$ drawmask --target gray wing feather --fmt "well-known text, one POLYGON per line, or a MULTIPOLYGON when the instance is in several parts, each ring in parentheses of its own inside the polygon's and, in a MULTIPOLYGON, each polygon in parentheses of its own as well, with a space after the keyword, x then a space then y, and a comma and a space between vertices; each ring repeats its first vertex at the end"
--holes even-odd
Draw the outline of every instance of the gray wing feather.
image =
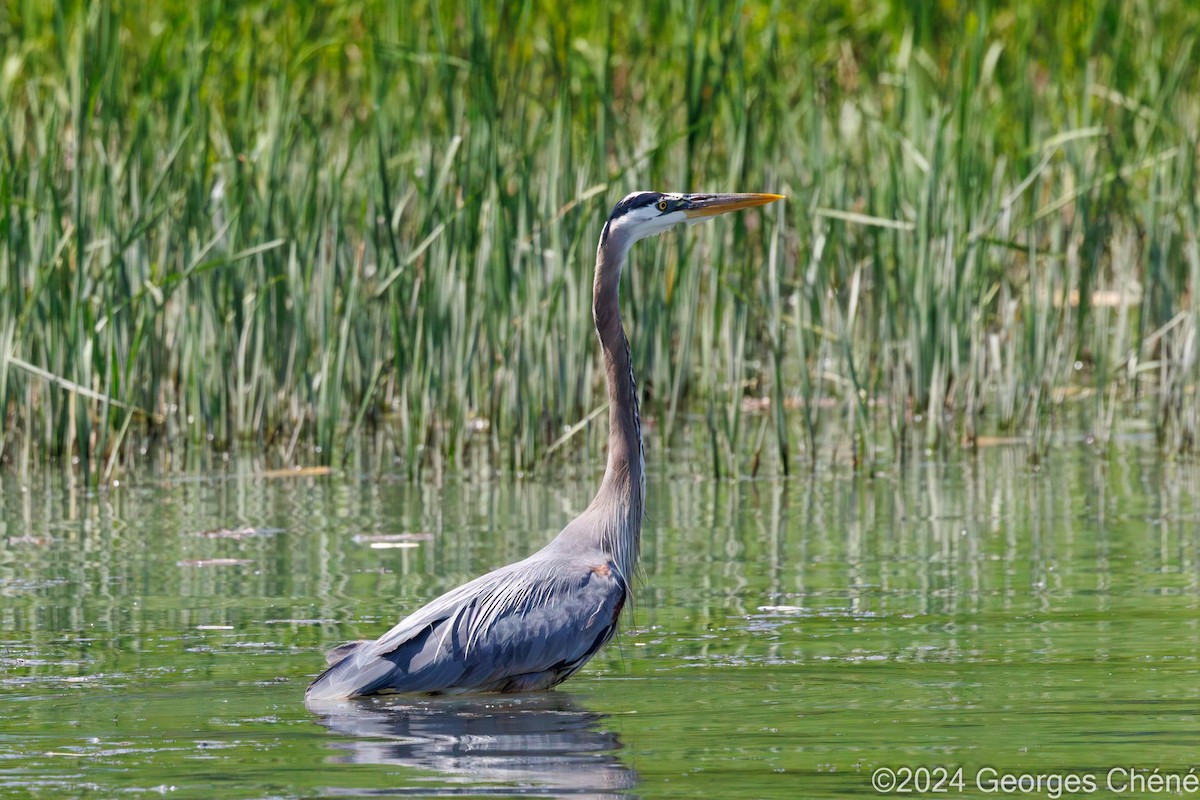
POLYGON ((365 645, 371 643, 370 640, 360 640, 343 644, 330 649, 326 654, 326 660, 328 665, 332 665, 337 663, 342 660, 351 653, 365 645))
POLYGON ((613 563, 597 555, 591 559, 553 559, 541 554, 482 576, 437 598, 405 619, 375 641, 354 649, 315 680, 308 690, 308 699, 329 699, 382 692, 449 692, 493 689, 515 676, 561 671, 564 678, 584 663, 611 637, 626 597, 627 585, 613 563))

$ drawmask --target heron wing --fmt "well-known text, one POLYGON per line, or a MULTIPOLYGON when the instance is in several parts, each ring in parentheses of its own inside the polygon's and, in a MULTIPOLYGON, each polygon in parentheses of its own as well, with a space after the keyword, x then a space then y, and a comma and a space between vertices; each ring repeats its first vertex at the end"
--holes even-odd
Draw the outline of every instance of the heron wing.
POLYGON ((518 676, 561 671, 564 678, 589 658, 612 636, 628 590, 624 579, 612 562, 598 555, 591 559, 551 559, 537 556, 494 571, 445 594, 405 619, 377 640, 355 649, 320 676, 308 689, 311 699, 355 696, 383 692, 433 692, 487 690, 518 676))

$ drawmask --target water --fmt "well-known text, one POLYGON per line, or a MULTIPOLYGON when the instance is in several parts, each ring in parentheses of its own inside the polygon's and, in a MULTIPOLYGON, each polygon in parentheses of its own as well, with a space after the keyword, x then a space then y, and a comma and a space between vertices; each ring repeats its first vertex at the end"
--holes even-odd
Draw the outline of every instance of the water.
MULTIPOLYGON (((1060 449, 1035 473, 1018 449, 993 449, 951 465, 921 464, 866 478, 833 471, 789 481, 711 482, 661 464, 651 475, 642 585, 620 638, 557 692, 515 697, 372 700, 307 709, 301 698, 328 645, 379 634, 404 613, 449 587, 537 548, 587 502, 594 482, 451 482, 441 488, 355 477, 260 478, 232 475, 137 484, 90 495, 4 477, 0 495, 0 791, 5 796, 172 797, 453 796, 868 797, 877 768, 963 768, 955 796, 1014 796, 979 788, 994 774, 1091 774, 1101 785, 1112 768, 1187 774, 1200 742, 1200 517, 1197 469, 1162 463, 1151 451, 1129 446, 1107 458, 1080 447, 1060 449)), ((1020 796, 1055 796, 1046 785, 1020 796)))

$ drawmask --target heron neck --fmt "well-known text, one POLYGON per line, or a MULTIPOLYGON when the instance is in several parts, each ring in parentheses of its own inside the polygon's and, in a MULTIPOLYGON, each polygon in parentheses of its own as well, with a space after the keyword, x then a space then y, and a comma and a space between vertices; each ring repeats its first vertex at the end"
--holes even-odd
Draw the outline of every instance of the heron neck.
POLYGON ((593 508, 608 517, 601 529, 608 531, 605 543, 627 575, 633 569, 638 556, 645 495, 644 458, 638 398, 629 345, 622 323, 618 298, 621 272, 628 246, 612 236, 605 236, 598 250, 593 290, 593 315, 603 354, 609 403, 609 427, 607 465, 602 485, 593 502, 593 508))

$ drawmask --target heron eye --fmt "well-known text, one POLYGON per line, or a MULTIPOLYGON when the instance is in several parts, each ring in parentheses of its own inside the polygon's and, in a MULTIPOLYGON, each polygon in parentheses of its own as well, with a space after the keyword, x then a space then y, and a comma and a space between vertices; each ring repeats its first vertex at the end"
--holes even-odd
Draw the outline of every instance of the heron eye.
POLYGON ((658 209, 663 212, 667 211, 668 205, 667 200, 661 200, 657 205, 658 209))

